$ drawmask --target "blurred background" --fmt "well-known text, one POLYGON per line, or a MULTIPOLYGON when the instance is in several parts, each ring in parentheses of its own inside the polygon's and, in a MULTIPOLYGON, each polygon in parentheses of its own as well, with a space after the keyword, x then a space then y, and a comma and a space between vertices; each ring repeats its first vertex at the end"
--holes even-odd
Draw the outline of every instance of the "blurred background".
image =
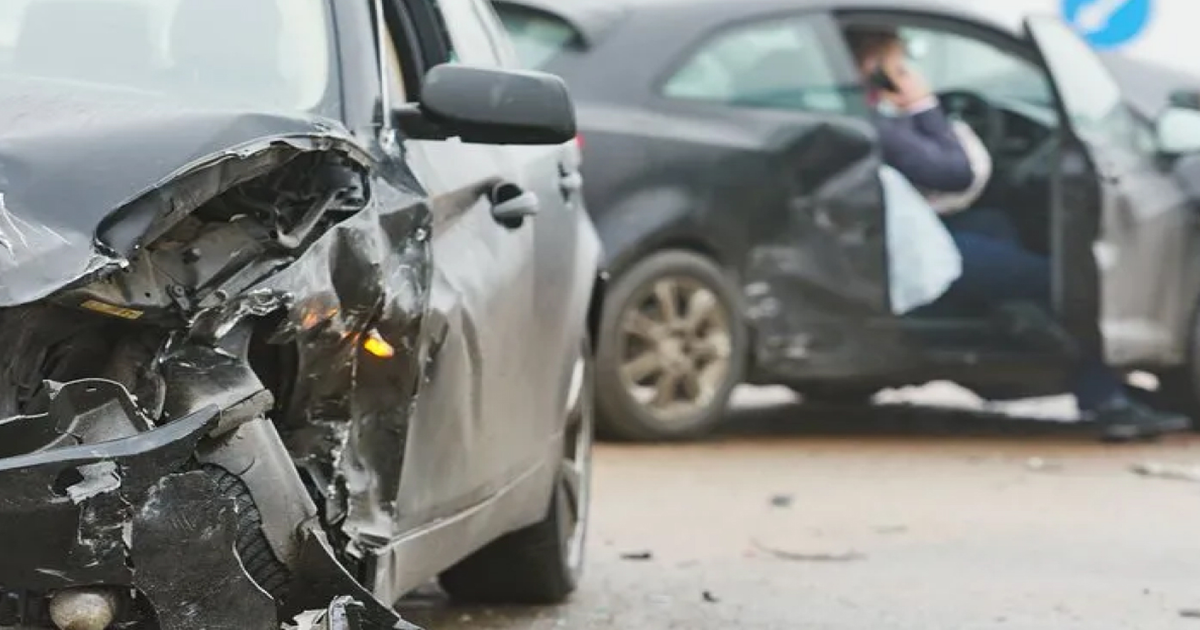
MULTIPOLYGON (((981 347, 978 328, 943 325, 924 338, 955 360, 923 372, 905 362, 926 351, 878 337, 850 303, 880 299, 868 271, 884 269, 877 256, 829 253, 800 235, 815 226, 760 221, 756 208, 780 203, 771 189, 794 177, 846 198, 846 184, 819 167, 842 159, 844 138, 811 131, 850 128, 863 94, 839 42, 837 21, 854 18, 900 27, 911 62, 938 92, 971 92, 988 106, 952 111, 982 135, 997 164, 986 201, 1015 212, 1026 246, 1056 258, 1054 166, 1029 158, 1075 121, 1061 121, 1054 97, 1104 107, 1107 85, 1076 52, 1065 70, 1031 52, 1021 22, 1032 14, 1062 21, 1083 39, 1108 70, 1129 110, 1130 145, 1154 163, 1152 179, 1113 191, 1125 208, 1092 227, 1126 257, 1108 265, 1099 246, 1092 320, 1109 336, 1108 359, 1151 404, 1191 413, 1195 392, 1190 344, 1195 298, 1188 291, 1195 252, 1190 139, 1195 119, 1164 132, 1162 113, 1200 87, 1200 3, 1189 0, 955 0, 944 2, 601 0, 494 0, 523 64, 565 76, 578 100, 587 201, 615 269, 608 320, 600 343, 599 410, 606 441, 598 445, 587 576, 572 604, 556 609, 464 609, 451 607, 434 591, 418 593, 406 605, 413 620, 444 628, 645 628, 1028 629, 1189 628, 1200 622, 1200 442, 1186 432, 1134 444, 1101 444, 1043 355, 1014 357, 1011 336, 981 347), (695 324, 686 334, 659 333, 672 317, 695 324), (681 358, 691 357, 679 380, 663 384, 681 358), (798 278, 827 290, 789 292, 798 278), (735 332, 745 320, 756 324, 753 340, 735 332)), ((1086 287, 1088 270, 1066 263, 1057 282, 1086 287)), ((862 244, 832 226, 823 241, 862 244)))

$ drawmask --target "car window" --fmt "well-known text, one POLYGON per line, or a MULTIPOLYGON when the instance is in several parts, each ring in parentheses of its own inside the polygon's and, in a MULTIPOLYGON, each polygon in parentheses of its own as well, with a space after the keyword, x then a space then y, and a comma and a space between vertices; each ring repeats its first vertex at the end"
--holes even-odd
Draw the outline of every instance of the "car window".
POLYGON ((807 19, 797 18, 742 25, 719 33, 701 44, 694 54, 667 80, 662 89, 663 95, 675 99, 712 102, 744 107, 766 107, 840 113, 847 111, 847 97, 837 80, 835 71, 815 25, 807 19))
POLYGON ((906 43, 911 62, 929 82, 935 91, 964 90, 991 97, 1009 98, 1048 108, 1054 107, 1053 91, 1045 72, 1034 63, 982 40, 942 30, 908 27, 902 27, 899 32, 906 43))
POLYGON ((465 0, 441 0, 437 2, 442 13, 450 39, 452 60, 468 64, 489 67, 502 67, 501 55, 495 48, 490 35, 475 9, 465 0))
POLYGON ((1030 21, 1031 31, 1053 76, 1068 117, 1076 132, 1093 138, 1100 137, 1127 143, 1135 142, 1135 122, 1131 111, 1126 107, 1120 86, 1106 66, 1085 41, 1061 21, 1054 19, 1034 19, 1030 21))
POLYGON ((494 7, 510 37, 523 66, 533 69, 542 69, 562 52, 580 47, 583 40, 582 35, 566 21, 547 13, 505 3, 496 3, 494 7))
POLYGON ((507 32, 499 18, 493 4, 490 0, 470 0, 480 22, 484 27, 488 34, 498 58, 503 66, 512 68, 521 67, 521 61, 507 32))
POLYGON ((144 90, 185 98, 189 103, 290 110, 309 110, 318 107, 329 89, 331 69, 330 29, 324 0, 0 0, 0 73, 12 76, 62 79, 144 90))

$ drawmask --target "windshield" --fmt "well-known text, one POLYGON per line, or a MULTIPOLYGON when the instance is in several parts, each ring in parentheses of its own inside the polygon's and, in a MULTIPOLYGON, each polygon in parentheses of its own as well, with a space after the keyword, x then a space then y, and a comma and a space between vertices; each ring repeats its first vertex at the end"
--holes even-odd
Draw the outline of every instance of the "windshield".
POLYGON ((580 46, 582 41, 580 34, 566 21, 542 12, 503 3, 496 3, 494 7, 505 28, 508 33, 523 66, 533 69, 542 69, 560 53, 570 48, 580 46))
POLYGON ((0 0, 0 75, 67 80, 143 90, 184 99, 193 104, 279 110, 311 110, 323 100, 329 80, 330 62, 325 0, 0 0))
POLYGON ((1052 18, 1032 18, 1029 22, 1030 31, 1041 51, 1057 85, 1070 122, 1078 133, 1094 134, 1112 126, 1125 110, 1120 86, 1104 64, 1083 39, 1062 22, 1052 18))

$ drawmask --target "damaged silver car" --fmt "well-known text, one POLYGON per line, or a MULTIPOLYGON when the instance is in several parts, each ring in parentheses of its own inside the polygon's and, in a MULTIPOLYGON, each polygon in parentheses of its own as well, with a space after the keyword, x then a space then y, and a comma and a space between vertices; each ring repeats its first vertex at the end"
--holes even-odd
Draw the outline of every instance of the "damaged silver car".
POLYGON ((391 608, 404 593, 436 576, 450 596, 472 601, 557 602, 571 594, 582 568, 592 426, 590 342, 602 286, 598 240, 581 202, 573 105, 560 79, 519 70, 489 4, 477 0, 185 0, 4 0, 0 12, 0 341, 6 355, 0 386, 0 626, 185 630, 408 627, 391 608))

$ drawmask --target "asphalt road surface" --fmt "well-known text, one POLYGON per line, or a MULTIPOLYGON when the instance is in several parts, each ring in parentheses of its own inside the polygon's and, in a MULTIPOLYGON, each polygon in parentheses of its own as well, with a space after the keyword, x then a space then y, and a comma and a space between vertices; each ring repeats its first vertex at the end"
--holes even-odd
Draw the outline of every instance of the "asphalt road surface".
MULTIPOLYGON (((750 393, 720 436, 700 444, 661 447, 603 445, 598 451, 589 563, 583 586, 568 606, 544 609, 468 609, 449 606, 434 593, 419 595, 405 605, 407 617, 433 630, 571 630, 746 629, 928 630, 1021 629, 1035 630, 1200 629, 1200 482, 1139 475, 1130 469, 1139 464, 1200 466, 1200 441, 1185 437, 1154 444, 1119 447, 1097 445, 1079 427, 1044 421, 1034 422, 928 407, 888 406, 871 410, 805 409, 785 394, 750 393)), ((1021 414, 1063 415, 1062 400, 1024 405, 1021 414)), ((931 396, 935 404, 955 397, 944 392, 931 396)))

